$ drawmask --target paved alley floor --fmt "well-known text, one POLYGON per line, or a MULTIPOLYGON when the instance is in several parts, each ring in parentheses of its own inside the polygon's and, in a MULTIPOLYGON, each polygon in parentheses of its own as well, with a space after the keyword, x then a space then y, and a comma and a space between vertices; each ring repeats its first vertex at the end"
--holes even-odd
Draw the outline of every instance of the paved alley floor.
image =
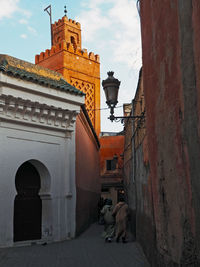
POLYGON ((105 243, 101 237, 102 227, 94 223, 90 228, 77 238, 73 240, 44 245, 35 245, 27 247, 19 247, 0 249, 0 267, 148 267, 150 266, 146 260, 139 246, 136 242, 129 242, 125 244, 112 242, 113 243, 105 243))

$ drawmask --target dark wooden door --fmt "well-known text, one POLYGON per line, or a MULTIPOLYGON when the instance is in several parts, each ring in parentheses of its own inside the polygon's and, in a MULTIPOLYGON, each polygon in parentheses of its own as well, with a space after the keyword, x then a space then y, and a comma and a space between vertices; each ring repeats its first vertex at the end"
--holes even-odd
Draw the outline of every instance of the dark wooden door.
POLYGON ((25 162, 25 163, 21 165, 17 172, 15 181, 17 192, 18 193, 15 198, 14 209, 14 241, 21 241, 30 240, 41 239, 41 223, 42 207, 42 203, 38 193, 40 189, 40 177, 38 172, 36 168, 29 162, 25 162))

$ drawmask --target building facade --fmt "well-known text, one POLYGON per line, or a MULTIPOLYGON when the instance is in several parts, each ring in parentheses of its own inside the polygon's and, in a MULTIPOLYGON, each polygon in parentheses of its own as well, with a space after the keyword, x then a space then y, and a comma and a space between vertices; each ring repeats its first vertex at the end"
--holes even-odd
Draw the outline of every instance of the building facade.
POLYGON ((117 134, 115 133, 101 133, 100 144, 101 144, 100 153, 100 165, 101 187, 101 197, 105 199, 108 198, 112 199, 114 205, 118 202, 120 196, 124 194, 123 179, 123 155, 124 141, 124 137, 122 133, 117 134))
POLYGON ((0 163, 1 173, 0 187, 1 193, 0 212, 1 216, 0 229, 0 247, 26 244, 59 241, 75 236, 76 226, 76 194, 75 171, 75 122, 81 106, 85 101, 84 94, 66 82, 60 74, 24 61, 4 55, 0 55, 0 127, 1 159, 0 163))
POLYGON ((76 221, 77 225, 76 232, 77 234, 84 230, 89 224, 97 218, 97 206, 100 195, 100 175, 99 152, 100 145, 98 139, 100 131, 100 63, 99 56, 91 52, 88 54, 87 50, 82 48, 81 41, 81 24, 64 16, 52 25, 52 34, 53 44, 50 50, 49 49, 35 56, 35 63, 39 65, 61 73, 67 81, 69 83, 85 94, 85 107, 82 107, 81 114, 77 116, 75 140, 76 148, 76 183, 77 191, 76 214, 76 221))

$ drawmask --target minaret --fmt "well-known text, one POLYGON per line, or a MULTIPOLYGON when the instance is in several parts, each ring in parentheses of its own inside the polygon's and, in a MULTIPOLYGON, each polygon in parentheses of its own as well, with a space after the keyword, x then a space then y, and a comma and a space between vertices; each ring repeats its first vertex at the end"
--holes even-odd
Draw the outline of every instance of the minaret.
POLYGON ((50 69, 61 73, 67 81, 69 83, 86 94, 85 104, 91 121, 96 132, 97 136, 99 136, 100 130, 100 65, 99 56, 91 52, 90 51, 89 55, 86 49, 82 49, 81 40, 81 24, 64 16, 63 18, 52 24, 52 37, 53 45, 50 50, 48 48, 45 52, 41 52, 40 55, 35 55, 35 63, 50 69))

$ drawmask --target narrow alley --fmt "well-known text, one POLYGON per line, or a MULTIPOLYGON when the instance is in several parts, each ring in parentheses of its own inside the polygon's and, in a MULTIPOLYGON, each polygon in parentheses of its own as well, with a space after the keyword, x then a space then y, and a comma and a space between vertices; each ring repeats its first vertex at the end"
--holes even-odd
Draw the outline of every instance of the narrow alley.
POLYGON ((102 227, 94 223, 87 231, 77 238, 73 240, 44 245, 34 245, 27 247, 19 247, 0 249, 0 266, 3 267, 62 267, 98 267, 102 266, 107 267, 148 267, 149 265, 138 243, 132 241, 125 244, 112 242, 113 243, 105 243, 101 236, 102 227))

